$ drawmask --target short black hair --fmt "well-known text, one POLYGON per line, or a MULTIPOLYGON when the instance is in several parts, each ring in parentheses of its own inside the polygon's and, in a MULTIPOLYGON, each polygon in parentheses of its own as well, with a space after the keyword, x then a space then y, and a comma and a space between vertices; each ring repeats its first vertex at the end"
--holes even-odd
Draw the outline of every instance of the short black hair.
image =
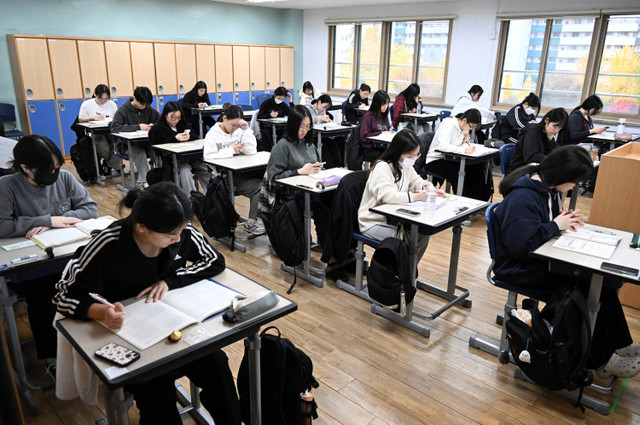
MULTIPOLYGON (((303 105, 296 105, 290 110, 284 132, 284 136, 287 141, 295 143, 301 142, 298 138, 298 132, 304 118, 308 116, 311 126, 314 124, 308 108, 303 105)), ((313 139, 313 132, 310 128, 302 142, 307 143, 312 143, 313 139)))
POLYGON ((150 106, 153 101, 153 96, 149 88, 142 86, 137 86, 134 91, 133 97, 140 103, 146 106, 150 106))
POLYGON ((177 111, 181 113, 181 118, 176 125, 185 124, 186 126, 185 115, 182 108, 179 103, 174 101, 170 101, 166 103, 158 120, 158 123, 167 123, 167 115, 172 112, 176 112, 177 111))
POLYGON ((484 91, 483 88, 479 85, 474 85, 469 89, 468 93, 473 95, 474 94, 479 93, 481 97, 484 91))
POLYGON ((597 115, 602 111, 603 107, 603 103, 599 96, 595 95, 591 95, 584 100, 580 106, 583 110, 590 111, 591 109, 595 109, 593 115, 597 115))
POLYGON ((21 165, 25 165, 28 169, 45 170, 53 170, 54 164, 52 156, 56 157, 60 165, 64 165, 64 159, 60 150, 49 138, 43 135, 28 135, 22 137, 15 146, 13 150, 13 154, 14 158, 12 166, 15 171, 27 175, 22 169, 21 165))
POLYGON ((359 88, 359 91, 364 91, 371 92, 371 87, 368 85, 364 83, 362 83, 359 88))
POLYGON ((93 97, 97 98, 103 96, 101 95, 106 93, 109 99, 111 98, 111 94, 110 90, 108 86, 104 84, 98 84, 95 89, 93 97))
POLYGON ((283 86, 279 86, 281 87, 276 88, 273 95, 274 97, 277 96, 286 96, 288 92, 286 88, 283 86))
POLYGON ((416 148, 421 146, 418 138, 415 132, 409 129, 404 129, 394 135, 391 142, 387 148, 377 160, 372 168, 379 162, 386 162, 390 164, 393 171, 394 177, 396 182, 400 180, 401 176, 401 171, 399 168, 399 161, 401 156, 405 153, 413 150, 416 148))
POLYGON ((477 124, 477 125, 481 124, 482 116, 479 110, 475 108, 472 108, 462 113, 458 113, 455 117, 459 119, 466 119, 468 123, 473 124, 477 124))

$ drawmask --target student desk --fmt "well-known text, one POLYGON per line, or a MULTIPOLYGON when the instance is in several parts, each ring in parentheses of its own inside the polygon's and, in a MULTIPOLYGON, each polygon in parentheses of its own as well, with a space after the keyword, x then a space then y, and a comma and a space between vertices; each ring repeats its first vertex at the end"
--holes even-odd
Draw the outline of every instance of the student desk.
MULTIPOLYGON (((125 132, 111 133, 112 136, 115 137, 118 142, 126 142, 127 146, 127 155, 129 156, 130 172, 131 188, 135 188, 136 184, 134 168, 134 162, 131 156, 131 149, 132 143, 140 146, 138 147, 146 147, 150 146, 148 135, 148 131, 137 130, 139 131, 125 132)), ((125 183, 124 165, 121 157, 119 155, 120 161, 121 185, 116 187, 125 194, 128 190, 125 183)))
POLYGON ((274 118, 258 118, 258 121, 266 125, 272 129, 272 140, 274 147, 277 142, 276 128, 285 126, 287 122, 287 117, 278 117, 274 118))
MULTIPOLYGON (((355 126, 351 125, 339 125, 327 123, 321 123, 313 125, 313 130, 317 135, 317 148, 320 160, 322 162, 322 136, 331 137, 341 135, 347 135, 351 134, 355 126)), ((344 163, 345 167, 347 166, 346 149, 346 144, 345 142, 344 157, 344 163)))
MULTIPOLYGON (((550 269, 555 264, 568 265, 575 269, 592 273, 587 302, 592 334, 594 329, 597 316, 600 307, 599 298, 605 276, 615 277, 634 284, 640 284, 640 277, 634 277, 600 269, 601 262, 606 262, 638 269, 640 262, 640 250, 628 247, 634 234, 627 232, 590 224, 588 226, 618 235, 622 238, 610 259, 605 259, 558 248, 551 246, 559 237, 554 237, 533 252, 531 256, 550 262, 550 269)), ((604 415, 608 414, 610 406, 608 402, 596 398, 584 392, 582 399, 583 404, 604 415)), ((575 401, 578 395, 576 391, 570 393, 566 391, 560 391, 561 395, 571 398, 575 401)), ((516 373, 518 377, 524 379, 524 374, 517 368, 516 373)))
POLYGON ((454 153, 437 150, 445 155, 445 159, 456 162, 459 161, 460 165, 458 175, 458 184, 456 193, 458 196, 462 196, 463 192, 465 173, 466 174, 465 168, 468 160, 470 165, 486 162, 490 161, 499 150, 494 148, 490 148, 475 144, 474 143, 475 151, 472 153, 454 153))
MULTIPOLYGON (((277 180, 273 183, 283 184, 296 191, 300 191, 304 193, 304 228, 306 245, 302 271, 296 268, 287 266, 283 262, 281 265, 281 270, 288 272, 309 282, 318 287, 322 288, 324 284, 323 280, 324 276, 324 270, 310 266, 311 238, 311 221, 312 213, 310 205, 311 201, 311 194, 317 194, 329 192, 336 189, 337 185, 328 187, 324 189, 320 189, 315 186, 318 180, 311 176, 307 175, 298 175, 277 180), (321 276, 319 277, 312 275, 311 272, 321 276)), ((333 168, 326 171, 330 174, 344 176, 352 171, 342 168, 333 168)))
MULTIPOLYGON (((129 343, 95 321, 82 321, 66 318, 56 322, 55 326, 70 343, 101 381, 105 390, 103 394, 108 423, 128 424, 128 408, 130 400, 125 399, 123 387, 127 385, 144 382, 174 370, 212 352, 245 338, 245 346, 249 348, 249 363, 251 414, 251 424, 261 424, 260 345, 259 328, 264 325, 293 312, 297 309, 297 304, 279 295, 278 304, 265 313, 244 322, 231 324, 224 322, 221 315, 183 329, 181 342, 173 343, 165 340, 139 352, 141 356, 139 360, 127 366, 124 374, 112 378, 105 370, 114 366, 94 356, 94 351, 110 342, 130 347, 129 343), (185 340, 201 327, 212 334, 210 338, 190 346, 185 340)), ((212 277, 217 281, 247 295, 266 289, 261 285, 230 269, 212 277)))
POLYGON ((221 105, 210 105, 204 108, 191 108, 191 112, 194 114, 198 114, 199 129, 200 133, 199 133, 201 137, 204 137, 203 128, 203 115, 218 115, 225 111, 226 108, 221 105))
MULTIPOLYGON (((471 135, 470 140, 474 141, 474 144, 476 141, 476 131, 478 130, 483 131, 491 129, 495 124, 496 122, 495 118, 493 118, 481 117, 481 122, 478 126, 473 128, 471 132, 471 135)), ((488 134, 487 137, 488 139, 488 134)))
POLYGON ((593 141, 605 142, 609 142, 609 150, 615 149, 617 145, 625 144, 629 142, 635 142, 640 140, 640 134, 634 134, 630 141, 625 141, 615 140, 615 134, 617 133, 611 132, 604 132, 600 134, 593 134, 587 137, 593 141))
POLYGON ((374 142, 374 144, 383 145, 385 149, 391 142, 396 133, 397 132, 393 132, 389 133, 382 133, 376 136, 372 136, 366 138, 374 142))
POLYGON ((417 132, 418 124, 420 122, 429 122, 430 124, 431 131, 434 131, 435 123, 439 118, 439 114, 431 113, 402 113, 401 116, 413 119, 414 128, 417 132))
POLYGON ((194 159, 202 159, 204 143, 204 139, 197 139, 197 140, 181 142, 161 144, 159 145, 152 145, 153 149, 163 152, 166 152, 171 154, 173 162, 173 168, 174 182, 177 186, 179 183, 179 177, 178 160, 181 159, 185 160, 194 159))
MULTIPOLYGON (((218 168, 227 173, 228 177, 229 192, 232 205, 236 204, 234 200, 235 196, 234 172, 243 172, 265 169, 268 163, 270 155, 270 152, 262 151, 252 155, 235 155, 229 158, 217 158, 209 161, 205 161, 206 164, 216 168, 218 168)), ((234 247, 242 252, 246 252, 246 246, 236 241, 234 247)))
POLYGON ((97 153, 96 143, 93 138, 94 131, 96 133, 108 134, 110 129, 111 119, 107 120, 99 121, 90 121, 83 123, 78 122, 78 125, 84 128, 85 134, 91 138, 92 147, 93 151, 93 157, 96 170, 96 174, 97 178, 95 183, 103 187, 107 185, 102 181, 105 178, 100 173, 98 156, 97 153))
POLYGON ((486 208, 490 203, 469 198, 454 196, 450 196, 445 203, 432 213, 426 213, 423 206, 413 206, 409 204, 386 204, 371 208, 370 211, 385 216, 390 223, 401 222, 410 228, 409 257, 409 268, 412 281, 417 288, 438 296, 450 301, 434 312, 427 315, 413 311, 413 302, 407 305, 407 313, 405 317, 374 303, 371 309, 373 313, 380 315, 428 338, 430 334, 430 328, 414 321, 413 316, 426 320, 433 320, 457 303, 465 307, 471 307, 471 301, 468 297, 470 291, 457 285, 457 273, 463 221, 467 220, 470 215, 486 208), (423 234, 432 235, 442 231, 451 227, 453 234, 450 258, 448 281, 446 290, 432 284, 417 280, 418 253, 417 249, 419 228, 423 234), (418 211, 420 215, 413 216, 397 211, 402 208, 418 211), (457 290, 463 291, 459 295, 455 295, 457 290), (463 212, 458 210, 463 207, 467 207, 463 212))
MULTIPOLYGON (((17 296, 9 292, 7 281, 9 279, 17 284, 29 280, 62 272, 67 263, 77 248, 89 242, 89 237, 85 239, 53 248, 54 258, 49 258, 45 251, 36 244, 26 247, 10 251, 0 248, 0 265, 9 264, 13 260, 34 254, 38 254, 39 260, 15 266, 10 266, 6 269, 0 270, 0 297, 8 331, 7 336, 20 395, 27 408, 32 415, 38 415, 42 409, 40 405, 32 395, 49 388, 37 387, 33 386, 27 379, 15 318, 14 305, 17 301, 17 296)), ((13 238, 0 238, 0 246, 27 241, 23 236, 13 238)))

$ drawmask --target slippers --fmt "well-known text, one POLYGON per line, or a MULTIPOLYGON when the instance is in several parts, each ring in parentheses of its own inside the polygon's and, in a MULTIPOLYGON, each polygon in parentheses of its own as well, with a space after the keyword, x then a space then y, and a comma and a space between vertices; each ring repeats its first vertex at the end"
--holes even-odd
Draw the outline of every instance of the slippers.
POLYGON ((629 345, 629 346, 616 350, 615 352, 618 356, 623 357, 640 357, 640 345, 629 345))
POLYGON ((622 357, 614 353, 608 362, 604 367, 595 370, 596 375, 600 378, 603 379, 611 378, 613 376, 617 376, 621 378, 628 378, 634 376, 640 372, 640 357, 622 357))

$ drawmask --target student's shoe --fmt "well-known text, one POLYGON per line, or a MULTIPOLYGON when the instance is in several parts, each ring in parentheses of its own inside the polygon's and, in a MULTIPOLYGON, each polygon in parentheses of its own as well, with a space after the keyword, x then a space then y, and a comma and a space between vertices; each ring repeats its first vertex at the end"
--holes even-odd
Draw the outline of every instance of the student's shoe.
POLYGON ((138 188, 142 188, 145 189, 149 187, 149 184, 146 182, 137 182, 136 185, 138 188))
POLYGON ((640 357, 640 345, 631 345, 617 350, 614 353, 621 357, 640 357))
POLYGON ((56 368, 57 360, 54 356, 54 358, 48 358, 44 360, 45 371, 45 375, 48 375, 51 379, 55 381, 56 379, 56 368))
POLYGON ((266 231, 263 224, 262 223, 259 219, 249 219, 244 223, 243 228, 245 232, 255 235, 261 235, 265 233, 266 231))
POLYGON ((599 378, 604 379, 610 378, 613 376, 617 376, 621 378, 629 378, 634 376, 640 372, 640 357, 621 357, 614 353, 606 365, 594 371, 599 378))

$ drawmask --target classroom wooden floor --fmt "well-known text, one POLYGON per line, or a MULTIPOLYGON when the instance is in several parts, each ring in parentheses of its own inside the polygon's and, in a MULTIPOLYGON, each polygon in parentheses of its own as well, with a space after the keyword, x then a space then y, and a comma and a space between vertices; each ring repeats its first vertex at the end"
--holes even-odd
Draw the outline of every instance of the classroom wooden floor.
MULTIPOLYGON (((637 378, 631 380, 614 414, 603 416, 588 409, 583 413, 569 401, 513 377, 514 365, 500 365, 496 358, 468 346, 469 336, 478 332, 498 338, 501 330, 495 323, 496 314, 502 311, 507 292, 492 287, 486 280, 485 274, 489 261, 484 217, 473 218, 472 227, 463 229, 458 278, 459 284, 470 289, 473 306, 469 309, 454 307, 429 324, 432 329, 430 338, 425 338, 371 313, 367 302, 335 288, 334 281, 327 281, 323 289, 300 280, 290 298, 299 304, 298 311, 275 322, 285 336, 306 352, 314 362, 314 374, 320 383, 315 395, 319 408, 319 417, 314 423, 320 425, 346 424, 353 425, 416 424, 640 424, 640 383, 637 378)), ((279 270, 280 261, 271 255, 267 237, 261 237, 247 242, 247 253, 234 252, 217 242, 212 242, 225 256, 229 267, 284 295, 293 277, 279 270)), ((24 413, 28 424, 90 424, 99 413, 99 408, 86 406, 79 400, 64 402, 57 400, 52 390, 37 397, 43 405, 43 413, 35 418, 24 413)), ((451 231, 433 236, 419 267, 419 277, 445 286, 447 278, 451 231)), ((92 186, 88 190, 99 205, 99 213, 117 216, 116 205, 122 196, 111 181, 106 187, 92 186)), ((420 292, 416 298, 417 310, 428 313, 437 308, 441 300, 420 292)), ((240 342, 226 348, 232 371, 236 375, 243 353, 243 346, 240 342)), ((624 308, 636 342, 640 337, 640 315, 637 309, 624 308)), ((588 213, 592 199, 580 196, 577 207, 588 213)), ((244 198, 236 198, 240 213, 246 214, 249 205, 244 198)), ((36 365, 31 373, 34 380, 42 380, 42 370, 36 365)), ((621 387, 620 381, 611 394, 603 397, 612 403, 621 387)), ((137 410, 131 408, 132 423, 137 423, 137 410)), ((314 260, 319 263, 319 254, 313 253, 314 260)), ((67 163, 66 168, 74 172, 73 166, 67 163)), ((184 423, 194 423, 189 417, 184 423)))

